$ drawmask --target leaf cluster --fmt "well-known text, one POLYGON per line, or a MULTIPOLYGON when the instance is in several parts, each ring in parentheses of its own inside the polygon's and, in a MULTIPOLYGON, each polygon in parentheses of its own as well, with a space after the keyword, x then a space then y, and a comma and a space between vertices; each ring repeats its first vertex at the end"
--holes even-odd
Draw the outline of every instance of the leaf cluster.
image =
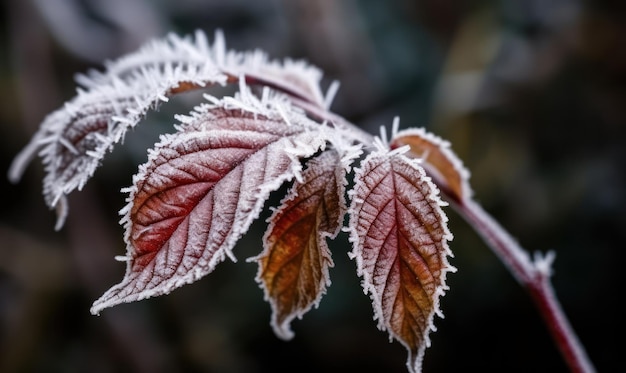
MULTIPOLYGON (((256 279, 272 309, 271 326, 279 338, 292 339, 291 322, 317 307, 331 282, 328 269, 334 265, 327 240, 336 238, 342 229, 349 233, 353 259, 365 293, 370 296, 377 326, 408 350, 407 368, 419 373, 436 315, 443 317, 438 302, 447 289, 446 274, 455 270, 448 260, 452 255, 448 243, 451 239, 440 191, 456 204, 470 206, 469 174, 444 140, 419 128, 398 131, 398 119, 393 123, 389 139, 384 128, 378 138, 363 131, 329 110, 339 84, 332 84, 325 94, 320 87, 321 71, 301 60, 272 61, 262 51, 238 52, 227 50, 222 34, 217 31, 212 45, 201 31, 194 38, 169 35, 166 39, 153 41, 136 52, 105 64, 105 71, 92 71, 76 78, 80 86, 76 96, 45 118, 40 128, 14 162, 8 176, 17 183, 32 157, 40 156, 45 169, 43 196, 49 208, 57 210, 57 230, 62 227, 68 212, 67 194, 84 186, 107 155, 147 114, 178 93, 232 84, 239 88, 234 95, 221 97, 204 94, 205 101, 185 115, 177 115, 173 133, 162 135, 132 179, 132 185, 124 189, 127 204, 120 212, 127 254, 117 257, 127 265, 123 279, 94 302, 90 312, 97 315, 106 308, 165 294, 202 278, 228 257, 236 261, 235 246, 264 208, 271 194, 289 182, 286 194, 273 210, 262 238, 263 251, 248 260, 259 264, 256 279)), ((532 268, 524 254, 518 261, 532 268)))

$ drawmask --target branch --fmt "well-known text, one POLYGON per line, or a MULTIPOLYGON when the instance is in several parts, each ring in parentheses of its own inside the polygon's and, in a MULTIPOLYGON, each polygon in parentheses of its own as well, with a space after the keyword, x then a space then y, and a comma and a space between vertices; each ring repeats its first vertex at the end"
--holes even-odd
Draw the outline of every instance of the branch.
MULTIPOLYGON (((522 286, 526 287, 536 305, 565 361, 572 371, 576 373, 593 373, 595 369, 578 339, 561 307, 550 282, 551 266, 554 256, 554 252, 549 252, 544 256, 537 254, 532 262, 527 252, 522 249, 506 231, 477 203, 470 199, 459 201, 452 198, 447 198, 455 209, 477 232, 509 269, 522 286)), ((444 196, 446 191, 442 190, 444 196)))

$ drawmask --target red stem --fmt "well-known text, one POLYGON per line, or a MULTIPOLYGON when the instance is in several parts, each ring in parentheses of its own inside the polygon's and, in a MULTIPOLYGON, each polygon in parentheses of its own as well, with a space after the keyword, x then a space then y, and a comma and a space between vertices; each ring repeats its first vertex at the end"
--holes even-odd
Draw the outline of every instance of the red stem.
POLYGON ((505 264, 521 284, 527 288, 564 359, 572 372, 577 373, 593 373, 595 369, 567 319, 549 281, 552 256, 551 252, 543 258, 537 257, 533 263, 528 255, 496 221, 483 210, 481 206, 472 200, 456 201, 452 198, 447 199, 453 201, 453 206, 477 232, 505 264))

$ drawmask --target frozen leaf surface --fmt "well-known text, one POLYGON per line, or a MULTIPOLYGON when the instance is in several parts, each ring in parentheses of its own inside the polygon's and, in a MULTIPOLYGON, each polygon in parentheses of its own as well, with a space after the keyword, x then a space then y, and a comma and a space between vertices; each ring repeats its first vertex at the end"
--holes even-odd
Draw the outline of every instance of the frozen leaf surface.
POLYGON ((276 105, 285 104, 278 99, 270 103, 259 102, 244 92, 245 97, 221 101, 214 105, 201 106, 190 116, 180 118, 183 123, 175 134, 163 136, 134 179, 122 221, 125 225, 127 246, 127 271, 121 283, 113 287, 94 303, 91 312, 97 314, 103 309, 120 303, 134 301, 167 293, 185 284, 193 282, 206 275, 227 256, 233 258, 232 247, 258 215, 270 193, 301 172, 300 158, 310 156, 325 146, 326 137, 317 125, 311 122, 298 111, 284 107, 277 115, 276 105))
POLYGON ((363 278, 362 283, 365 291, 370 294, 379 328, 388 331, 391 338, 395 338, 405 346, 409 353, 407 365, 411 372, 421 371, 421 363, 425 348, 429 345, 429 331, 434 330, 433 319, 435 314, 441 315, 439 308, 439 298, 447 288, 445 284, 446 272, 453 270, 447 259, 450 253, 447 243, 452 237, 447 228, 447 219, 440 207, 443 203, 439 200, 437 189, 425 175, 417 160, 408 158, 397 151, 391 152, 382 149, 369 155, 356 173, 350 213, 351 240, 354 246, 351 256, 357 261, 358 274, 363 278))
POLYGON ((264 238, 264 252, 257 258, 259 269, 257 280, 264 290, 266 299, 270 301, 273 310, 272 325, 277 335, 285 340, 294 337, 290 327, 290 323, 296 316, 302 317, 312 306, 316 306, 330 283, 328 270, 333 264, 326 241, 327 237, 334 238, 340 230, 346 210, 344 198, 345 188, 345 171, 338 153, 334 150, 330 150, 309 161, 300 181, 293 186, 279 207, 269 219, 270 224, 264 238))
POLYGON ((450 143, 431 133, 427 132, 422 128, 413 128, 401 131, 394 135, 390 144, 392 149, 399 148, 403 146, 408 145, 410 149, 407 155, 423 159, 424 161, 423 165, 441 188, 445 188, 448 193, 458 201, 462 201, 471 197, 472 192, 468 182, 469 177, 469 173, 463 165, 462 161, 454 154, 450 148, 450 143))

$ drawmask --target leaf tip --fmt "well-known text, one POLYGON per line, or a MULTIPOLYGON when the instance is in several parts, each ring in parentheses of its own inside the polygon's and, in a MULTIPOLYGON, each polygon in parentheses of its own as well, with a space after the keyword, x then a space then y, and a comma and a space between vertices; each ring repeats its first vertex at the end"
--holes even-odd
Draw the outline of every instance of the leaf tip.
POLYGON ((271 325, 274 332, 276 336, 282 340, 287 341, 294 339, 295 334, 292 330, 290 324, 292 320, 288 318, 279 323, 274 317, 271 324, 271 325))
POLYGON ((65 223, 68 213, 69 208, 68 205, 67 198, 62 195, 57 200, 55 205, 52 205, 56 208, 57 220, 54 227, 55 231, 60 231, 65 223))

